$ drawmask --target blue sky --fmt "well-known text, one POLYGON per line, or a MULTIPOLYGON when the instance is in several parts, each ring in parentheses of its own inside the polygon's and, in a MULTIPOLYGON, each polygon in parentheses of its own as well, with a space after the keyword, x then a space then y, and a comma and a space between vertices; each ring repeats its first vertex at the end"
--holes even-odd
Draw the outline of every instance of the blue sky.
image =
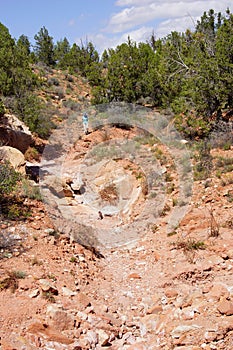
POLYGON ((181 1, 169 0, 60 0, 0 0, 0 22, 8 28, 12 37, 17 38, 22 34, 27 36, 32 44, 35 36, 44 25, 48 30, 49 33, 53 38, 55 42, 66 37, 72 45, 76 41, 79 45, 81 40, 85 40, 92 41, 95 46, 100 53, 106 48, 114 47, 119 44, 126 41, 128 36, 137 42, 147 40, 153 30, 157 37, 161 37, 168 34, 173 30, 182 31, 188 28, 193 29, 193 26, 203 13, 212 7, 216 12, 221 11, 223 14, 228 6, 233 13, 233 0, 185 0, 181 1))

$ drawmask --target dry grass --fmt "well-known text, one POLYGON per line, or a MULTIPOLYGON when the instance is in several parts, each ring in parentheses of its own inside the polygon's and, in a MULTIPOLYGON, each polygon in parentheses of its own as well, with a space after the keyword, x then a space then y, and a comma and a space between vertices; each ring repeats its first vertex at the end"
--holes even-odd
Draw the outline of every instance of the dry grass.
POLYGON ((116 186, 115 184, 109 184, 101 190, 100 189, 99 194, 102 200, 111 203, 115 203, 118 199, 119 198, 116 186))
POLYGON ((4 290, 9 289, 13 292, 14 292, 17 290, 18 286, 18 280, 26 277, 26 273, 22 271, 7 271, 7 277, 0 281, 0 291, 4 290))

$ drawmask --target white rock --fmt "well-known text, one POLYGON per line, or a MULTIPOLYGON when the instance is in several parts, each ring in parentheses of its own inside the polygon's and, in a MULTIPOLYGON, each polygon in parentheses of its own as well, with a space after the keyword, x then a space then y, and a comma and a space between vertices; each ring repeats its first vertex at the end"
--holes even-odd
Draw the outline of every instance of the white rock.
POLYGON ((194 330, 199 328, 203 328, 201 326, 195 325, 181 325, 177 327, 171 332, 172 337, 175 338, 179 338, 181 335, 194 330))
POLYGON ((25 174, 25 166, 26 162, 23 153, 17 149, 9 146, 4 146, 0 147, 0 160, 8 161, 15 170, 23 174, 25 174))
POLYGON ((70 296, 68 297, 75 296, 77 293, 74 291, 73 291, 66 287, 62 287, 62 294, 65 296, 70 296))
POLYGON ((91 345, 96 345, 98 342, 98 337, 96 332, 91 330, 88 330, 86 336, 86 338, 90 344, 91 345))
POLYGON ((38 296, 40 293, 39 289, 36 289, 32 291, 29 295, 30 298, 34 298, 38 296))
POLYGON ((109 340, 109 336, 105 331, 101 329, 97 329, 96 331, 98 335, 98 341, 101 346, 105 346, 108 342, 109 340))

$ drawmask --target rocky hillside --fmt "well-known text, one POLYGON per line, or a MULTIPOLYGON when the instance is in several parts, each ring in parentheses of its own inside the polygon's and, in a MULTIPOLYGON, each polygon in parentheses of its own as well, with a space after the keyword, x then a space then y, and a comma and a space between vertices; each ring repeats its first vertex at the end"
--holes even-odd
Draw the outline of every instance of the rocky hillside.
MULTIPOLYGON (((214 349, 231 350, 233 342, 233 213, 232 206, 233 200, 232 183, 233 149, 231 144, 225 144, 225 149, 214 147, 207 156, 202 154, 202 164, 192 145, 188 145, 193 155, 191 160, 195 175, 192 194, 186 213, 181 222, 172 230, 168 230, 171 214, 179 205, 179 177, 168 148, 135 127, 126 128, 118 125, 106 125, 98 128, 91 128, 88 135, 81 135, 67 152, 63 167, 63 184, 56 184, 49 178, 51 189, 55 189, 57 198, 56 205, 47 207, 42 201, 24 197, 23 203, 32 213, 20 220, 11 220, 3 216, 0 225, 0 298, 1 302, 0 323, 0 350, 42 349, 46 350, 111 349, 128 350, 144 349, 185 350, 214 349), (147 188, 146 167, 142 170, 133 158, 122 158, 119 151, 124 145, 124 140, 134 141, 141 159, 147 159, 149 152, 157 159, 162 176, 165 201, 160 203, 160 191, 154 196, 151 188, 147 188), (79 226, 72 218, 79 217, 79 225, 88 225, 89 231, 85 231, 85 240, 98 232, 98 240, 106 243, 97 248, 99 243, 80 244, 79 226), (107 161, 102 158, 102 148, 96 147, 103 144, 105 152, 108 144, 116 147, 107 161), (64 214, 69 209, 70 222, 56 214, 62 208, 64 214), (151 222, 151 208, 159 207, 158 216, 151 222), (82 170, 83 177, 81 182, 76 181, 80 165, 84 166, 82 170), (118 240, 119 232, 124 241, 118 240)), ((80 118, 81 108, 79 102, 83 101, 85 106, 89 105, 89 90, 73 77, 48 71, 45 90, 39 93, 58 111, 53 117, 58 123, 62 122, 61 115, 70 115, 75 111, 80 118), (76 84, 70 87, 66 80, 76 84)), ((49 197, 55 195, 51 190, 49 197)))

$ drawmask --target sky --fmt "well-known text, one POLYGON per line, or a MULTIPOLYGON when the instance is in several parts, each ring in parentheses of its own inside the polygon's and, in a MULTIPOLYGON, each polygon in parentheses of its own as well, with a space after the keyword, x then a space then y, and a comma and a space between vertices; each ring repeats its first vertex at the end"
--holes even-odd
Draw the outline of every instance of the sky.
POLYGON ((71 45, 74 43, 81 44, 81 42, 91 41, 101 55, 104 49, 113 48, 122 43, 127 41, 128 37, 137 42, 144 42, 148 40, 153 32, 157 38, 164 37, 172 31, 182 32, 188 28, 192 30, 204 11, 211 9, 224 14, 228 7, 233 13, 233 0, 185 0, 181 1, 169 0, 59 0, 0 0, 0 22, 8 28, 10 33, 13 38, 18 39, 23 34, 27 36, 32 44, 34 43, 34 36, 39 32, 42 27, 45 27, 53 38, 54 43, 66 37, 71 45))

